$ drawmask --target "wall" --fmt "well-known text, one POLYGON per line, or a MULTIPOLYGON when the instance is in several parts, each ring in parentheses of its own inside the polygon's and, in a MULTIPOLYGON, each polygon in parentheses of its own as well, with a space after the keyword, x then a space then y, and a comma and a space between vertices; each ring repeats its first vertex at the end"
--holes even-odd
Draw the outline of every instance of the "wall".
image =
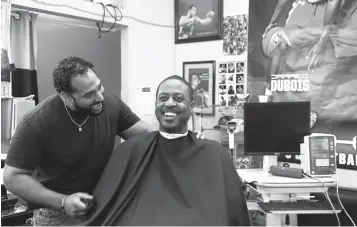
POLYGON ((154 114, 154 106, 155 94, 157 86, 163 79, 174 73, 174 31, 173 27, 174 21, 173 13, 174 7, 174 0, 157 0, 153 1, 131 0, 127 2, 127 14, 140 20, 162 25, 168 25, 168 27, 156 26, 142 23, 132 19, 128 19, 128 28, 122 29, 122 50, 123 54, 122 65, 123 84, 122 91, 122 98, 132 109, 136 113, 146 122, 153 125, 154 128, 158 128, 158 124, 154 114), (151 87, 151 94, 142 96, 139 88, 144 86, 151 87))
MULTIPOLYGON (((174 8, 174 0, 157 0, 153 1, 135 0, 126 1, 126 6, 122 13, 123 17, 121 21, 116 23, 121 29, 121 51, 122 55, 121 62, 122 87, 121 98, 144 120, 157 128, 158 124, 154 116, 154 107, 155 91, 160 81, 174 73, 174 26, 173 28, 174 20, 173 14, 174 8), (147 86, 151 88, 151 94, 144 100, 138 88, 143 86, 147 86), (155 26, 158 24, 168 26, 155 26)), ((95 4, 89 1, 81 1, 83 2, 59 0, 54 3, 49 1, 13 0, 12 3, 13 8, 24 10, 29 10, 33 12, 47 13, 52 15, 82 20, 92 23, 103 19, 103 9, 99 4, 95 4)), ((113 19, 107 13, 104 19, 107 23, 112 23, 113 19)), ((109 9, 113 15, 113 10, 109 9)), ((113 64, 119 64, 117 61, 113 64)))
MULTIPOLYGON (((248 58, 246 54, 235 56, 224 56, 223 51, 223 40, 219 40, 217 41, 201 42, 185 44, 177 44, 175 47, 175 73, 178 75, 183 75, 182 68, 183 62, 190 61, 194 61, 215 60, 217 64, 218 62, 238 61, 244 61, 248 58)), ((224 0, 224 16, 231 16, 244 14, 248 14, 249 8, 249 0, 224 0)), ((208 128, 212 129, 216 125, 218 121, 218 113, 215 117, 204 117, 204 121, 203 124, 204 128, 208 128)), ((205 131, 205 136, 211 139, 218 140, 222 138, 226 134, 215 131, 208 130, 210 131, 205 131)), ((200 117, 197 117, 198 121, 200 122, 200 117)))
POLYGON ((54 69, 58 64, 60 60, 68 56, 78 56, 90 61, 94 64, 95 70, 103 85, 106 89, 114 93, 120 97, 121 95, 121 46, 120 42, 121 36, 120 31, 102 34, 101 39, 98 39, 98 30, 94 28, 78 27, 79 26, 61 24, 48 21, 39 20, 36 22, 37 32, 38 49, 37 58, 38 81, 39 93, 39 100, 41 101, 56 92, 53 86, 53 80, 52 73, 54 69))

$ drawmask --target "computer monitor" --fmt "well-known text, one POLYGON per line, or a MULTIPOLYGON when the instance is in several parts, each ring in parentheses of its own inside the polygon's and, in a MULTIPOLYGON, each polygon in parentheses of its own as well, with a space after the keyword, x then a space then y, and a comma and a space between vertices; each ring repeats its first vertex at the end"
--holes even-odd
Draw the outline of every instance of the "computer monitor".
POLYGON ((274 155, 277 164, 277 155, 280 154, 291 155, 300 154, 300 143, 304 143, 304 136, 310 135, 310 102, 270 102, 266 103, 246 103, 244 106, 244 155, 260 155, 269 156, 274 155))

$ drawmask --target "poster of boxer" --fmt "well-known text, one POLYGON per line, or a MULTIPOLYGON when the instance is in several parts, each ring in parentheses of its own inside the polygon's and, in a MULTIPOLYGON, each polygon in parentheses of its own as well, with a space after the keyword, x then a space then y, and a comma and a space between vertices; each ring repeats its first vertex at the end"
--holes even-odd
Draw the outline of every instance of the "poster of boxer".
MULTIPOLYGON (((252 93, 251 101, 258 100, 257 96, 269 93, 272 97, 273 102, 290 101, 311 101, 311 119, 312 133, 328 133, 336 136, 337 168, 357 170, 357 155, 356 146, 357 124, 357 30, 357 0, 336 0, 332 1, 322 0, 250 0, 249 6, 248 53, 248 93, 252 93)), ((297 157, 283 156, 282 161, 296 161, 297 157)))
POLYGON ((181 43, 198 42, 202 41, 217 40, 222 38, 223 5, 223 0, 175 0, 175 44, 181 43))
POLYGON ((201 61, 199 62, 184 62, 183 65, 184 79, 190 83, 194 92, 193 97, 193 111, 196 113, 201 113, 201 112, 205 115, 215 115, 214 109, 215 110, 212 106, 215 102, 215 61, 201 61))

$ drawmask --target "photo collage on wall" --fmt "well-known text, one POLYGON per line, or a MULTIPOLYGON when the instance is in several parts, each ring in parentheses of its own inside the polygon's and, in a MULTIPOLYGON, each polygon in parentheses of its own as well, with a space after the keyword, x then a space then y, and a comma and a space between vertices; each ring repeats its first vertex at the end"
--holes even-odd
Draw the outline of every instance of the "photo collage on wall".
POLYGON ((226 62, 218 63, 218 74, 217 72, 218 78, 218 100, 216 103, 223 107, 223 106, 230 107, 237 106, 241 100, 243 95, 246 91, 246 63, 241 61, 237 62, 226 62))
POLYGON ((247 52, 248 30, 248 15, 244 14, 243 15, 239 15, 231 16, 224 17, 223 24, 223 49, 224 55, 240 55, 247 52))

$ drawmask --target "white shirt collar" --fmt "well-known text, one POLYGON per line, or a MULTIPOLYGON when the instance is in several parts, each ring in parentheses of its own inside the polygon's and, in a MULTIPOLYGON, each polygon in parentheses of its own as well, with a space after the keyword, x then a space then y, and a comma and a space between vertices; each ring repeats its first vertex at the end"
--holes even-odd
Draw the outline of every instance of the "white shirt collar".
POLYGON ((161 135, 165 138, 171 140, 169 139, 174 139, 182 137, 184 137, 188 134, 188 130, 186 133, 182 134, 173 134, 160 131, 159 131, 161 135))

